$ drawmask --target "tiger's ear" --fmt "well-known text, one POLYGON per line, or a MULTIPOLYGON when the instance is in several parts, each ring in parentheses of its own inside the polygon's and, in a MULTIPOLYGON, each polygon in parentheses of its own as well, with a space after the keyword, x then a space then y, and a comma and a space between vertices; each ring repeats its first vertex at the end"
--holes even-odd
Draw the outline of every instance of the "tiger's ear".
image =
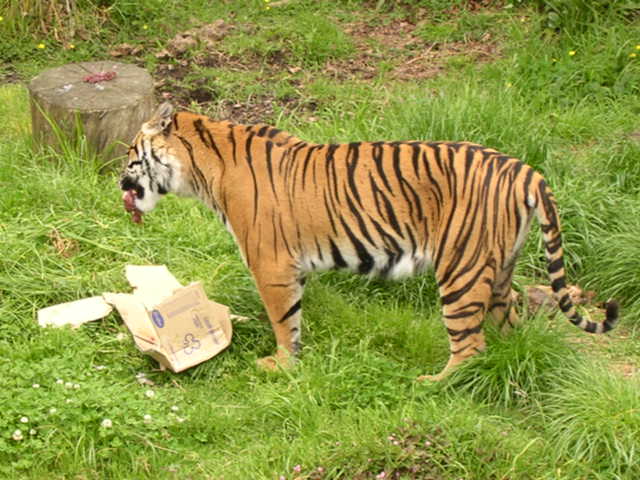
POLYGON ((150 120, 142 125, 143 134, 152 135, 158 134, 163 132, 168 133, 168 130, 172 122, 172 117, 174 109, 173 106, 170 102, 163 102, 158 108, 150 120))
POLYGON ((157 109, 154 115, 154 119, 155 118, 166 121, 171 121, 174 110, 173 106, 170 102, 166 101, 161 104, 157 109))

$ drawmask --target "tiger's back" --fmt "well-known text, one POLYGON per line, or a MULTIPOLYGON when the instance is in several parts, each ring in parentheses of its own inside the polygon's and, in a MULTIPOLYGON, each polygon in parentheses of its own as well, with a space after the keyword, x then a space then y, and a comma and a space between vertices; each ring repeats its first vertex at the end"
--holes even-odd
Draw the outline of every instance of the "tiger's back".
POLYGON ((334 145, 294 146, 283 156, 281 177, 273 180, 272 197, 266 205, 288 204, 286 208, 278 207, 279 213, 290 209, 290 229, 304 229, 303 235, 289 235, 303 270, 347 268, 359 273, 397 278, 420 272, 433 263, 436 268, 453 253, 448 239, 456 239, 457 264, 480 255, 476 250, 489 251, 497 242, 495 236, 500 235, 502 248, 493 253, 501 266, 513 254, 517 235, 526 222, 527 208, 522 195, 510 190, 508 185, 530 176, 529 181, 540 176, 517 160, 477 145, 458 143, 395 142, 391 143, 377 142, 334 145), (517 220, 501 230, 486 228, 488 224, 497 225, 510 207, 508 199, 519 194, 517 220), (285 191, 284 202, 274 192, 285 191))
MULTIPOLYGON (((219 215, 236 240, 265 305, 280 349, 276 356, 261 360, 267 368, 286 361, 299 350, 301 301, 305 273, 343 267, 359 273, 396 278, 421 272, 432 264, 438 284, 451 348, 450 360, 437 379, 449 373, 457 364, 485 348, 482 323, 488 312, 505 329, 516 323, 517 317, 511 303, 511 283, 516 257, 525 239, 533 216, 537 216, 541 225, 554 293, 564 314, 576 325, 589 332, 602 332, 612 328, 617 316, 617 306, 611 303, 606 321, 599 324, 582 319, 571 303, 565 284, 560 228, 554 197, 540 174, 518 160, 488 148, 468 143, 434 142, 362 142, 346 144, 311 144, 266 125, 246 126, 214 121, 202 116, 184 113, 157 118, 160 128, 147 142, 140 140, 129 165, 145 165, 138 160, 145 148, 174 172, 171 176, 164 170, 127 169, 121 185, 125 191, 145 183, 147 191, 153 192, 153 177, 161 190, 198 196, 219 215)), ((151 121, 143 129, 152 132, 151 121)))

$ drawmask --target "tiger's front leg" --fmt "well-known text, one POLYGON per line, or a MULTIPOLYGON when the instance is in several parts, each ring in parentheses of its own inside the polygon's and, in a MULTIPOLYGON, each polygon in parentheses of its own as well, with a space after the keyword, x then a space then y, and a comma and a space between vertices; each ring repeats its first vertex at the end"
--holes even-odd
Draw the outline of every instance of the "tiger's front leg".
POLYGON ((301 328, 301 301, 303 290, 303 282, 298 272, 287 269, 280 272, 273 272, 269 274, 254 274, 258 290, 267 312, 276 340, 277 350, 275 354, 258 360, 258 366, 266 370, 275 370, 279 367, 288 368, 294 365, 296 356, 300 350, 301 328))

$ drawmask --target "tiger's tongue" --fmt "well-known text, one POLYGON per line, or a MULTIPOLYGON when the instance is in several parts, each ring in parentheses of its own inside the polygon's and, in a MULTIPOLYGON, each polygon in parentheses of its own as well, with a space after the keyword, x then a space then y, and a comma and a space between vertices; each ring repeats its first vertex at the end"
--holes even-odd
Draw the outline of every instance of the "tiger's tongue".
POLYGON ((128 190, 123 193, 122 198, 124 205, 125 210, 132 214, 132 221, 135 223, 142 223, 142 212, 135 207, 135 202, 136 194, 135 190, 128 190))

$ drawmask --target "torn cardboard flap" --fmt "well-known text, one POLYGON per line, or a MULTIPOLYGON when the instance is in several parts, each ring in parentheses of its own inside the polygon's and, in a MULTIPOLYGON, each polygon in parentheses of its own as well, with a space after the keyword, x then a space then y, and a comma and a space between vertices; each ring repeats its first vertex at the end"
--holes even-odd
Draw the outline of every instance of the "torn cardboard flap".
POLYGON ((178 289, 183 287, 164 265, 141 266, 131 265, 125 266, 125 275, 129 283, 134 289, 133 293, 145 306, 148 310, 152 310, 155 306, 172 295, 178 289))
POLYGON ((84 323, 102 318, 108 315, 114 309, 100 296, 96 296, 56 305, 39 310, 37 314, 38 318, 38 322, 41 327, 69 325, 76 328, 84 323))
MULTIPOLYGON (((138 348, 158 361, 162 367, 178 372, 208 360, 222 351, 230 344, 232 335, 231 315, 227 306, 208 300, 201 283, 197 282, 184 287, 172 275, 165 266, 142 266, 126 265, 126 277, 134 289, 133 294, 117 293, 104 293, 102 297, 91 297, 99 300, 110 309, 103 316, 107 315, 111 310, 111 305, 117 309, 127 327, 131 332, 138 348)), ((42 311, 68 305, 63 304, 38 311, 39 320, 42 311)), ((47 323, 59 325, 70 322, 58 321, 47 323)), ((75 306, 75 312, 81 312, 81 307, 75 306)), ((60 318, 64 317, 59 308, 58 313, 60 318)))

